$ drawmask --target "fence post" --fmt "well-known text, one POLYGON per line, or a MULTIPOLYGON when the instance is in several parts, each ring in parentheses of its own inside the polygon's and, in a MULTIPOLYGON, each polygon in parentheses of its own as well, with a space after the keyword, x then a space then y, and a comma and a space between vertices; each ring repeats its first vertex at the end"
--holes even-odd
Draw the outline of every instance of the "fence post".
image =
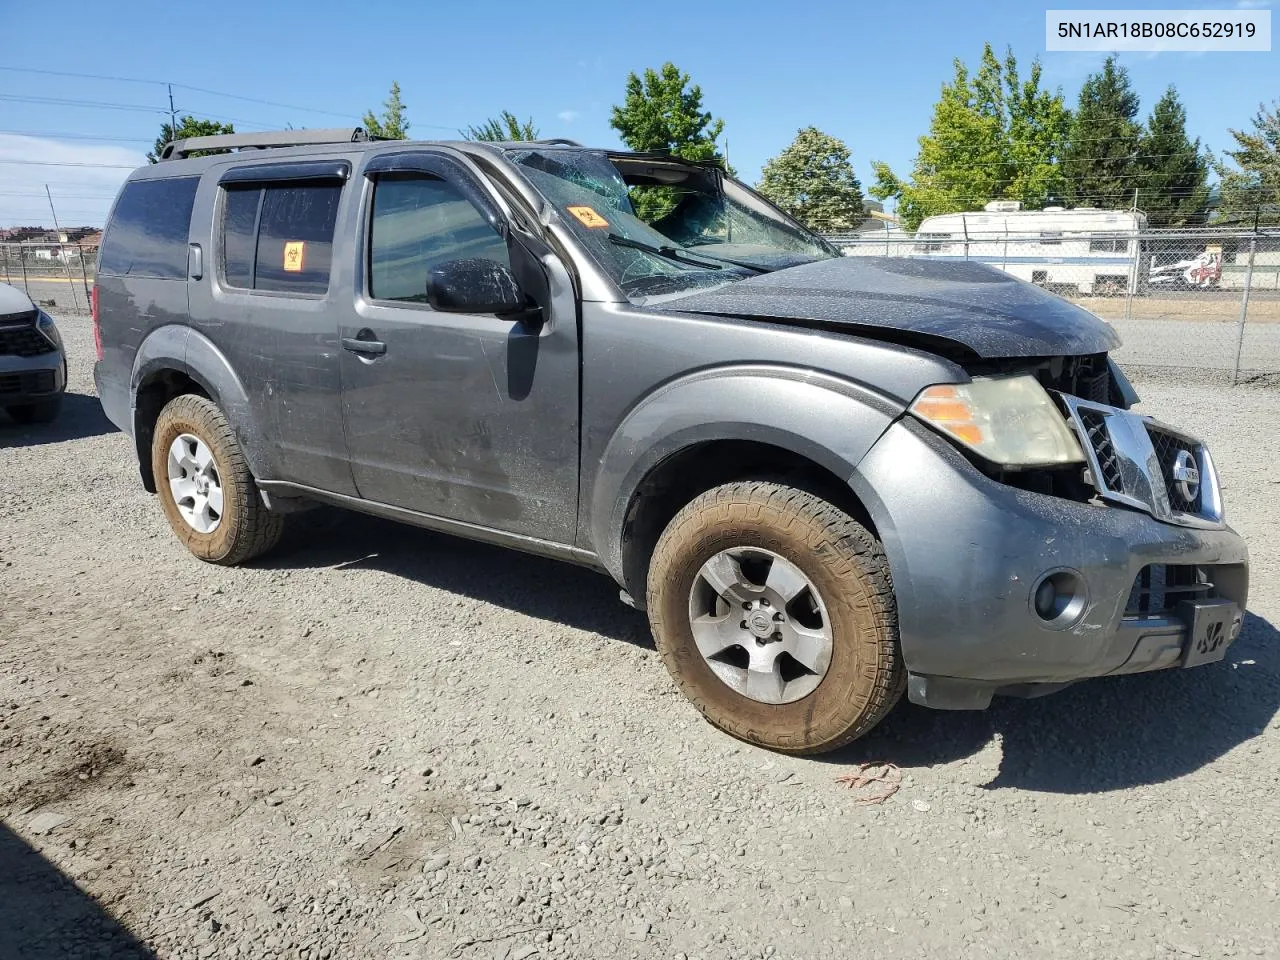
POLYGON ((82 276, 82 280, 86 297, 86 302, 91 308, 92 300, 92 296, 89 285, 87 275, 84 259, 84 249, 83 245, 78 245, 80 265, 82 276))
POLYGON ((1238 384, 1242 353, 1242 348, 1254 265, 1256 246, 1256 235, 1250 238, 1249 251, 1244 290, 1242 296, 1239 318, 1237 326, 1237 340, 1232 382, 1233 386, 1238 384))
POLYGON ((0 248, 0 262, 3 262, 5 275, 5 284, 11 284, 9 268, 9 247, 6 245, 0 248))
POLYGON ((27 275, 23 247, 19 245, 18 250, 19 258, 19 262, 22 274, 23 288, 28 297, 34 301, 30 291, 27 275))

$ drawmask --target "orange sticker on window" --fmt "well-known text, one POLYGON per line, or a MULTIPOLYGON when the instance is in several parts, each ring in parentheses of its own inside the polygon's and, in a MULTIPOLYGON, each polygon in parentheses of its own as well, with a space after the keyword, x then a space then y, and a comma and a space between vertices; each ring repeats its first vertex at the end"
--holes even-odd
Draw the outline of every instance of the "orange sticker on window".
POLYGON ((567 210, 585 226, 589 228, 603 228, 609 226, 608 221, 604 218, 590 206, 568 206, 567 210))
POLYGON ((304 269, 305 253, 305 241, 288 241, 284 243, 283 256, 283 268, 285 272, 300 272, 304 269))

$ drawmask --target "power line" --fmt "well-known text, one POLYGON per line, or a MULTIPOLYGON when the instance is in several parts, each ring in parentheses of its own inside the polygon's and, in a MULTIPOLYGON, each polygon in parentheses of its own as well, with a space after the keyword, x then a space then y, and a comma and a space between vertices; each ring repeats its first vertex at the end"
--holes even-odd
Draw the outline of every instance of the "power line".
POLYGON ((72 139, 93 141, 128 142, 149 143, 153 141, 146 138, 134 137, 106 136, 65 132, 25 131, 13 130, 0 130, 0 135, 7 135, 40 138, 65 139, 72 139))
POLYGON ((0 158, 0 163, 6 164, 44 166, 113 169, 133 170, 138 165, 130 164, 109 164, 89 162, 47 161, 0 158))
MULTIPOLYGON (((269 100, 230 93, 178 82, 80 73, 5 66, 0 66, 0 70, 41 75, 114 82, 123 82, 172 87, 218 97, 294 111, 325 115, 350 120, 361 120, 363 114, 356 112, 346 112, 287 104, 269 100)), ((417 127, 457 132, 458 127, 414 122, 417 127)), ((254 123, 250 121, 226 117, 233 122, 254 123)), ((179 114, 190 112, 185 110, 178 110, 179 114)))

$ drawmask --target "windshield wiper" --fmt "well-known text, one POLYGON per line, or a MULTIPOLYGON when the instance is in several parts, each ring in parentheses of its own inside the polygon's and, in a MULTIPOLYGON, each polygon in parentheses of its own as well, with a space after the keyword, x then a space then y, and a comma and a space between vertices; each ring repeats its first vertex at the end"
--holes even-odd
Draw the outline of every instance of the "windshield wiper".
POLYGON ((698 266, 713 270, 724 269, 720 263, 706 261, 696 257, 688 255, 685 251, 670 245, 662 246, 632 239, 616 233, 607 234, 607 239, 615 245, 638 250, 682 264, 698 266))
POLYGON ((773 268, 735 259, 716 256, 711 254, 696 253, 669 245, 661 246, 631 239, 616 233, 609 233, 608 240, 617 245, 639 250, 680 263, 694 265, 716 270, 723 269, 722 263, 762 273, 772 272, 773 268))

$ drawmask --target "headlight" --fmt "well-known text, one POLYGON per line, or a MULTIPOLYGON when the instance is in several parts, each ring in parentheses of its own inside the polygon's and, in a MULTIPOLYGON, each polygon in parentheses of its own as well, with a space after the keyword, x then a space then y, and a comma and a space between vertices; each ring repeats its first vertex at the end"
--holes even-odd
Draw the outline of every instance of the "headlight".
POLYGON ((1029 375, 997 378, 978 378, 967 384, 941 384, 928 387, 920 393, 910 407, 910 412, 922 420, 990 461, 1009 467, 1050 466, 1084 461, 1084 456, 1075 435, 1052 400, 1035 378, 1029 375))
POLYGON ((54 320, 41 309, 37 314, 36 326, 39 333, 45 337, 53 346, 60 350, 63 350, 63 344, 54 320))

